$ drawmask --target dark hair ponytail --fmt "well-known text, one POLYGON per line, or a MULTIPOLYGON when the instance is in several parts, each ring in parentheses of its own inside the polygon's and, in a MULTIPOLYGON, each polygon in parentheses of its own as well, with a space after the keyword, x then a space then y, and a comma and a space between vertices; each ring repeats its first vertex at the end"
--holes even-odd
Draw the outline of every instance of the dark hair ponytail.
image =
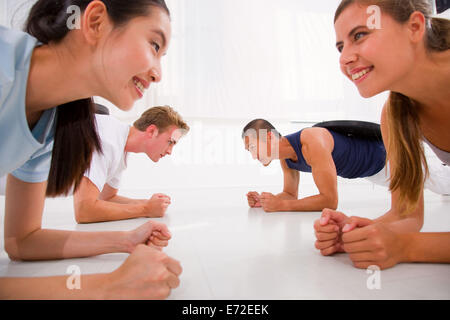
MULTIPOLYGON (((101 145, 96 128, 94 114, 94 107, 92 98, 88 98, 71 102, 58 106, 54 143, 51 164, 46 192, 47 196, 57 196, 63 194, 67 195, 72 189, 76 190, 80 183, 84 173, 90 166, 93 151, 101 152, 101 145)), ((76 4, 83 12, 92 0, 38 0, 31 9, 24 30, 44 44, 57 43, 63 39, 69 31, 67 21, 72 13, 66 11, 69 7, 76 4)), ((123 25, 131 19, 135 17, 147 15, 151 6, 161 8, 170 16, 169 10, 166 5, 164 0, 137 0, 133 1, 123 0, 102 0, 108 10, 108 14, 115 26, 123 25)))

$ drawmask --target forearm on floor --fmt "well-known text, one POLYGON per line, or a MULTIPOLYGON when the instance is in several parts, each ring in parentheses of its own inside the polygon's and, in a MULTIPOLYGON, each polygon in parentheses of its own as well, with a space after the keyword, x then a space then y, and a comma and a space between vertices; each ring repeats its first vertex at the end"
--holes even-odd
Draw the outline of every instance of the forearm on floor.
POLYGON ((114 203, 121 204, 137 204, 141 205, 148 201, 147 200, 141 199, 134 199, 118 195, 116 195, 109 199, 101 199, 107 201, 114 203))
POLYGON ((282 200, 297 200, 298 198, 292 194, 291 194, 287 192, 284 191, 276 195, 276 197, 282 200))
POLYGON ((146 217, 145 202, 136 201, 135 203, 125 204, 102 200, 97 200, 95 201, 83 202, 75 205, 75 212, 77 223, 85 223, 102 222, 137 218, 142 217, 146 217))
POLYGON ((416 232, 404 234, 402 236, 405 242, 406 252, 407 252, 405 262, 441 263, 450 263, 450 232, 440 233, 425 233, 416 232))
POLYGON ((419 232, 423 226, 423 222, 418 217, 414 216, 403 216, 397 213, 392 209, 382 216, 378 218, 373 220, 374 223, 387 223, 393 231, 402 232, 419 232))
POLYGON ((0 278, 0 299, 7 299, 12 300, 16 299, 25 300, 34 300, 41 299, 46 300, 59 299, 63 300, 76 299, 103 299, 106 291, 105 287, 108 282, 108 274, 93 274, 91 275, 81 275, 79 283, 74 279, 70 278, 70 275, 63 276, 22 278, 0 278))
POLYGON ((86 257, 94 256, 102 254, 122 252, 129 252, 130 246, 127 239, 127 232, 116 231, 98 232, 67 231, 63 230, 39 229, 22 239, 18 239, 11 236, 5 238, 5 248, 7 252, 12 260, 22 260, 26 261, 47 260, 64 259, 86 257))
POLYGON ((285 205, 286 211, 321 211, 326 208, 335 209, 337 208, 337 200, 331 197, 328 197, 320 194, 295 200, 285 200, 285 205))

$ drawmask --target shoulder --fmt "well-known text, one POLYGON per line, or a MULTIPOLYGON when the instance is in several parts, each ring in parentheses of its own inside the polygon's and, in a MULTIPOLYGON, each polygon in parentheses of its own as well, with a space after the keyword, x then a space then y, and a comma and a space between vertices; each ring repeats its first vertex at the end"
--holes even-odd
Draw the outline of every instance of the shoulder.
POLYGON ((33 51, 37 44, 37 39, 26 33, 21 31, 15 30, 0 26, 0 71, 1 75, 0 80, 4 81, 3 76, 14 76, 14 70, 19 70, 24 68, 29 62, 33 51))
POLYGON ((301 141, 302 145, 306 146, 309 148, 327 148, 334 145, 334 141, 333 137, 330 132, 330 131, 324 128, 316 127, 307 128, 302 131, 301 136, 301 141))
POLYGON ((97 127, 97 129, 100 135, 105 135, 105 138, 110 137, 116 135, 122 135, 123 131, 128 131, 129 125, 121 121, 110 115, 105 115, 95 114, 95 119, 97 127))

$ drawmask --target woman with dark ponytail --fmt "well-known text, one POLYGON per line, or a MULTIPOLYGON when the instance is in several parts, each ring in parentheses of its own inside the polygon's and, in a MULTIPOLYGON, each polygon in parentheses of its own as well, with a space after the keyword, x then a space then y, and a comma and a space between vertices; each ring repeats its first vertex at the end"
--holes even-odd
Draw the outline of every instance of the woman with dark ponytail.
POLYGON ((420 233, 424 219, 424 209, 423 188, 428 172, 423 143, 428 143, 443 164, 450 165, 450 20, 433 16, 429 0, 342 0, 335 14, 336 46, 341 54, 340 61, 341 70, 356 86, 362 96, 367 98, 388 90, 390 94, 381 116, 381 126, 390 168, 390 190, 392 194, 391 209, 384 215, 374 220, 355 217, 349 218, 342 213, 331 210, 324 210, 322 218, 315 223, 317 238, 330 240, 316 242, 316 246, 324 256, 339 252, 347 252, 356 267, 365 268, 371 265, 387 268, 402 262, 429 262, 450 263, 450 233, 420 233), (329 224, 340 225, 340 231, 333 235, 323 236, 330 228, 329 224))
POLYGON ((0 132, 2 139, 0 146, 0 176, 8 173, 5 204, 5 249, 12 260, 36 260, 84 257, 114 252, 126 252, 131 254, 122 266, 111 274, 81 276, 83 290, 67 290, 65 277, 33 278, 0 278, 0 298, 160 298, 165 298, 179 283, 180 263, 150 246, 166 246, 171 235, 164 224, 148 222, 137 229, 127 232, 89 232, 65 231, 42 229, 41 222, 45 197, 63 195, 77 188, 84 172, 89 168, 92 154, 95 150, 102 152, 95 126, 92 96, 102 96, 124 111, 130 109, 152 82, 161 80, 161 59, 167 50, 171 33, 170 14, 164 0, 64 0, 58 1, 38 0, 31 9, 25 28, 26 33, 0 27, 0 132))

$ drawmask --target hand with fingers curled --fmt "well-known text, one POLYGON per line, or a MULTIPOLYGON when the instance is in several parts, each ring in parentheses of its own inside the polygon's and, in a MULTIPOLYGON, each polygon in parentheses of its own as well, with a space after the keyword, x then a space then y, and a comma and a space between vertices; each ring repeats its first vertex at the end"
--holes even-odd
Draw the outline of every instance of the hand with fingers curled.
POLYGON ((321 218, 315 221, 314 225, 316 238, 315 247, 320 250, 322 255, 327 256, 337 253, 348 253, 355 267, 365 269, 372 265, 376 265, 382 269, 388 268, 393 266, 400 262, 405 261, 405 249, 406 245, 401 234, 397 232, 392 231, 387 223, 376 223, 369 219, 355 216, 349 217, 342 213, 334 210, 324 209, 321 218))
POLYGON ((346 215, 340 212, 334 210, 328 209, 324 209, 322 212, 321 218, 315 221, 314 226, 316 239, 315 245, 316 249, 320 250, 321 254, 325 256, 333 255, 335 253, 340 253, 344 252, 341 237, 342 233, 342 229, 348 219, 346 215))
POLYGON ((157 193, 159 194, 154 194, 150 199, 146 201, 145 206, 145 212, 147 217, 152 218, 156 218, 163 217, 168 207, 171 203, 171 199, 168 195, 157 193))
POLYGON ((271 212, 282 211, 283 209, 283 200, 269 192, 262 192, 260 198, 261 207, 267 212, 271 212))
POLYGON ((117 300, 120 299, 155 299, 159 300, 167 298, 170 294, 172 290, 178 287, 180 283, 179 277, 182 272, 182 267, 178 261, 168 256, 164 253, 151 247, 139 244, 132 253, 120 267, 111 273, 107 275, 106 283, 107 287, 106 294, 104 298, 117 300))
POLYGON ((126 237, 128 241, 127 250, 131 254, 139 244, 143 244, 154 247, 156 249, 160 250, 168 245, 168 242, 171 238, 171 234, 165 224, 153 221, 149 221, 137 228, 131 231, 126 232, 126 237))
POLYGON ((248 203, 251 208, 257 208, 261 207, 260 199, 260 195, 258 192, 252 191, 247 193, 247 199, 248 203))
POLYGON ((350 258, 356 268, 366 269, 372 265, 376 265, 382 270, 392 267, 401 262, 407 261, 406 251, 407 245, 403 234, 389 229, 389 223, 368 223, 368 219, 356 217, 351 217, 342 230, 342 242, 343 248, 350 258))

